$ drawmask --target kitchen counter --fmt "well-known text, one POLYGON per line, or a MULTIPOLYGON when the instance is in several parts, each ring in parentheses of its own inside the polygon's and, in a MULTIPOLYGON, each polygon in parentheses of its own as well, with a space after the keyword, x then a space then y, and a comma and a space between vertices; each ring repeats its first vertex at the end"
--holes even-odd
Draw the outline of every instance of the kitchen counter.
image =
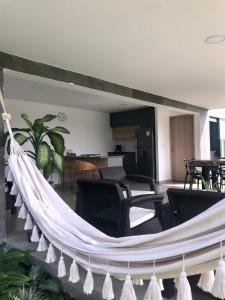
POLYGON ((114 154, 116 155, 102 156, 93 156, 86 155, 72 156, 64 156, 64 160, 67 161, 71 161, 71 165, 74 160, 80 160, 92 163, 93 164, 98 168, 110 167, 115 166, 122 166, 123 164, 123 159, 124 155, 122 154, 114 154))

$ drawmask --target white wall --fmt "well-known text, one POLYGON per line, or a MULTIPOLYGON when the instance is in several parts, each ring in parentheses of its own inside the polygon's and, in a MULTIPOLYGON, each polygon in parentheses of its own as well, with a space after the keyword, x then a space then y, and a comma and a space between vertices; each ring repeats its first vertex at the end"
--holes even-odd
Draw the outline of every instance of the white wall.
POLYGON ((107 113, 98 112, 60 106, 50 105, 46 104, 7 99, 6 102, 7 109, 12 115, 12 119, 11 123, 13 127, 26 127, 26 125, 19 115, 23 112, 27 113, 32 120, 42 117, 46 114, 50 113, 55 114, 59 112, 64 112, 67 116, 67 120, 64 122, 59 122, 57 119, 48 124, 51 126, 57 126, 55 125, 66 127, 70 131, 70 135, 64 135, 65 141, 66 149, 70 149, 78 155, 92 153, 106 155, 108 151, 112 151, 114 149, 114 145, 112 139, 111 129, 109 125, 109 114, 107 113))
POLYGON ((156 111, 156 149, 157 171, 157 180, 161 182, 162 181, 172 180, 171 179, 171 168, 170 147, 170 125, 169 121, 170 113, 168 109, 162 108, 157 108, 156 111))

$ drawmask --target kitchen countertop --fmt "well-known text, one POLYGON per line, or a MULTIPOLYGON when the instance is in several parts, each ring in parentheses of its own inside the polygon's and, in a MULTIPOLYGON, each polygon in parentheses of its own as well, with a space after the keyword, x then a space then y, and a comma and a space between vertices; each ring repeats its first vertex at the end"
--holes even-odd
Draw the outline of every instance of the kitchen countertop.
POLYGON ((87 156, 89 155, 85 156, 80 155, 78 156, 71 156, 73 155, 69 156, 68 154, 68 156, 64 156, 64 158, 68 158, 79 159, 93 159, 91 158, 98 159, 107 159, 111 157, 111 158, 116 157, 122 157, 125 155, 120 154, 122 155, 118 155, 102 156, 87 156))

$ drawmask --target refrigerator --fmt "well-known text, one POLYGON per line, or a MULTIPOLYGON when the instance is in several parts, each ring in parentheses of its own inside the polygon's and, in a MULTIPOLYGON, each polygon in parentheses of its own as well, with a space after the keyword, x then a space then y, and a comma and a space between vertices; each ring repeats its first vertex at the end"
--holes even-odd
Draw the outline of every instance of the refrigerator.
POLYGON ((154 132, 152 128, 148 128, 150 129, 139 129, 137 132, 137 149, 136 156, 137 170, 137 174, 148 176, 154 178, 155 178, 156 174, 155 173, 155 155, 154 136, 154 132))

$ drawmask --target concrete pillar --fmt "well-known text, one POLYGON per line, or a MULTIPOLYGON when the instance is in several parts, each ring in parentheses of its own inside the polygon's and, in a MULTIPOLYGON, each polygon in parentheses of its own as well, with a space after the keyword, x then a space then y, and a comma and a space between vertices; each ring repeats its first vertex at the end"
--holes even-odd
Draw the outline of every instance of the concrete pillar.
POLYGON ((210 159, 210 140, 209 121, 209 111, 205 111, 198 114, 195 114, 194 120, 195 124, 195 158, 198 159, 210 159))
MULTIPOLYGON (((3 121, 1 117, 2 112, 2 108, 0 105, 0 239, 4 238, 6 235, 6 212, 5 193, 5 180, 4 159, 4 155, 3 138, 4 130, 3 121)), ((3 68, 0 68, 0 88, 3 93, 3 68)))
POLYGON ((157 177, 157 181, 159 182, 163 182, 170 181, 171 179, 171 169, 170 148, 170 121, 169 110, 165 108, 158 107, 156 110, 155 123, 156 121, 156 157, 157 177))

